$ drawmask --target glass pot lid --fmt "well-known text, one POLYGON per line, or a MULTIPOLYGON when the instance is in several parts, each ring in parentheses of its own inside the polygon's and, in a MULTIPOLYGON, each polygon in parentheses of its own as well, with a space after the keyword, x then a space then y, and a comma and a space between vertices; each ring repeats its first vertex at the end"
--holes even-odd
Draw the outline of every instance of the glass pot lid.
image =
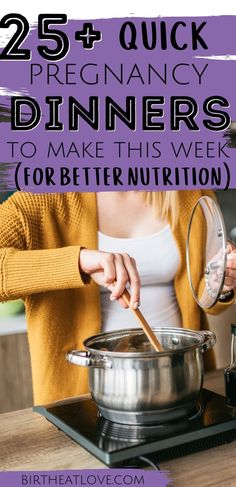
POLYGON ((186 247, 186 255, 188 276, 193 295, 200 307, 205 308, 211 308, 217 301, 223 289, 225 275, 227 255, 227 247, 226 232, 222 214, 218 204, 213 199, 208 196, 203 196, 197 202, 192 212, 189 224, 186 247), (201 271, 201 278, 199 283, 199 267, 201 271))

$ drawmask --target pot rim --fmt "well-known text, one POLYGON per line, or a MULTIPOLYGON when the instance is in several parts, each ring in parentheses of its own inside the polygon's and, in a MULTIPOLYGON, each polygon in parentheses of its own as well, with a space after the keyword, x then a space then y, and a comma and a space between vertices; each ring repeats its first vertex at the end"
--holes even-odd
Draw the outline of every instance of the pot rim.
MULTIPOLYGON (((160 357, 172 355, 177 353, 181 353, 189 350, 193 350, 199 348, 202 353, 201 347, 206 339, 206 337, 203 330, 197 331, 185 328, 175 327, 152 327, 153 331, 160 332, 177 333, 181 335, 190 334, 194 339, 194 337, 198 339, 198 343, 187 345, 178 349, 169 350, 165 351, 157 352, 155 350, 148 352, 124 352, 106 351, 93 348, 89 342, 93 341, 102 337, 106 338, 110 338, 114 337, 118 334, 120 335, 120 339, 128 334, 134 335, 138 333, 139 334, 145 334, 142 328, 137 328, 121 329, 110 332, 102 332, 98 334, 90 336, 84 340, 83 345, 90 353, 99 355, 100 356, 105 356, 117 358, 141 358, 160 357)), ((213 332, 207 330, 207 333, 214 336, 213 332)))

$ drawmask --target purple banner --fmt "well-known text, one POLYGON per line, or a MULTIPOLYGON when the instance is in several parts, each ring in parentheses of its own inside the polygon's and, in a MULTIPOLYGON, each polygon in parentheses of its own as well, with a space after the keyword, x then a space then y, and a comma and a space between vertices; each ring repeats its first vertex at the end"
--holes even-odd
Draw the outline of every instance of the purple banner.
POLYGON ((118 487, 134 486, 139 487, 165 487, 172 486, 173 484, 167 472, 163 471, 148 471, 136 469, 93 469, 91 470, 79 470, 57 471, 32 471, 0 472, 0 485, 8 487, 34 487, 38 486, 51 487, 59 486, 86 487, 92 486, 97 487, 117 486, 118 487))
POLYGON ((16 47, 5 46, 0 55, 0 155, 2 165, 0 189, 18 189, 35 192, 152 190, 211 188, 236 188, 235 150, 236 112, 235 80, 236 64, 236 48, 232 42, 236 26, 236 17, 230 16, 199 18, 146 18, 91 20, 67 20, 63 14, 51 16, 44 14, 27 34, 27 19, 21 18, 24 40, 16 47))

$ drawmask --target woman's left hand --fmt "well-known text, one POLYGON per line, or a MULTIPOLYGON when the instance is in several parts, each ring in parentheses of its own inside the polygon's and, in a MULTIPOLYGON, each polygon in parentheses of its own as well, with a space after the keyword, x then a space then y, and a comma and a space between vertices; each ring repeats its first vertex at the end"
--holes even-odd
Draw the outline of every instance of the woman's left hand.
POLYGON ((227 242, 227 252, 228 250, 227 257, 227 264, 225 278, 223 290, 223 292, 227 292, 235 289, 236 285, 236 247, 231 242, 227 242))

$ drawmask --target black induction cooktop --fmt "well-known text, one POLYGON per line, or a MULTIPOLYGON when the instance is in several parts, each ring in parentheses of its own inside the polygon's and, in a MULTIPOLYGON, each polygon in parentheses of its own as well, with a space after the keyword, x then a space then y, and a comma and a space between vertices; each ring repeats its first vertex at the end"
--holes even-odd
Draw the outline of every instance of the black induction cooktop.
POLYGON ((231 441, 236 438, 236 408, 227 407, 224 397, 208 390, 203 389, 201 396, 191 417, 180 421, 160 425, 142 426, 121 425, 107 420, 101 416, 95 403, 92 399, 77 399, 69 400, 59 404, 48 406, 34 406, 34 411, 40 413, 72 439, 82 446, 108 466, 123 466, 128 465, 137 466, 139 458, 148 455, 155 459, 155 463, 213 447, 231 441))

